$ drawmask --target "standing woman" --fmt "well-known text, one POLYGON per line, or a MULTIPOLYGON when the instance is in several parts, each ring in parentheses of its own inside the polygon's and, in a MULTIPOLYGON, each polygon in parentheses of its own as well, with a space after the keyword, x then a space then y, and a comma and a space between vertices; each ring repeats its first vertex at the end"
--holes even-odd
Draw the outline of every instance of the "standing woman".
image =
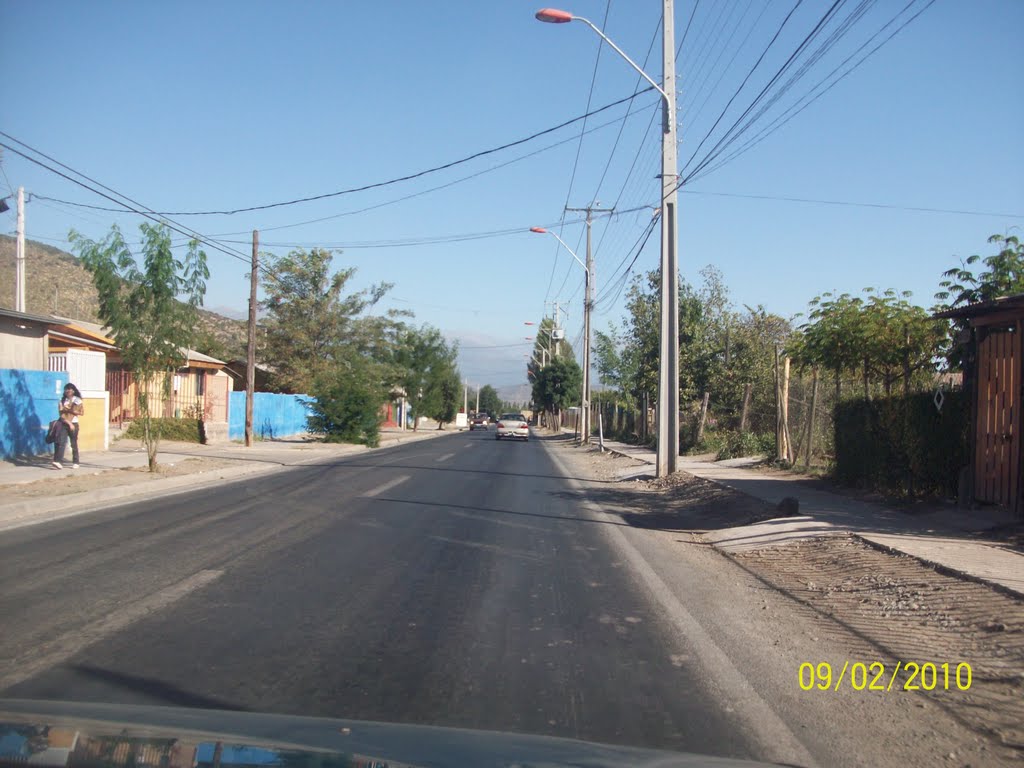
POLYGON ((79 469, 79 453, 78 438, 79 428, 78 417, 84 414, 84 403, 80 392, 76 386, 69 382, 64 388, 63 397, 59 406, 61 428, 55 441, 54 458, 51 466, 55 469, 63 469, 62 461, 68 440, 70 440, 72 448, 73 468, 79 469))

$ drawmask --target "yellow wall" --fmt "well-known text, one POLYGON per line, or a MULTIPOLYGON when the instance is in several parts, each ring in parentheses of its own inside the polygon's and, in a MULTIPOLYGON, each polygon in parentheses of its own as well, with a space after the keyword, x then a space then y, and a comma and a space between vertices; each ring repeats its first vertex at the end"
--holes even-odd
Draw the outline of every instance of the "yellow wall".
POLYGON ((79 419, 79 447, 81 452, 106 450, 107 428, 107 398, 99 393, 83 393, 84 413, 79 419))

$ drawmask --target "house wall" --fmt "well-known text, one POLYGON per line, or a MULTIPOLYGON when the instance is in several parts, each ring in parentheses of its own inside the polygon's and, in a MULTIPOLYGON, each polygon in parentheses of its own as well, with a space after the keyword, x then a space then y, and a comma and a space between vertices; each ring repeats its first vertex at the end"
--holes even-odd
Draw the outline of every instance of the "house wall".
POLYGON ((47 331, 44 326, 20 322, 14 318, 0 317, 0 369, 47 370, 47 331))
MULTIPOLYGON (((291 436, 307 432, 307 418, 310 413, 308 404, 312 399, 305 395, 290 395, 256 392, 254 396, 253 413, 253 435, 262 439, 273 439, 291 436)), ((230 392, 229 399, 229 439, 234 440, 245 439, 245 392, 230 392)))
POLYGON ((66 374, 42 370, 0 369, 0 456, 9 459, 19 456, 33 456, 47 452, 49 448, 45 442, 45 434, 49 421, 57 417, 60 398, 67 379, 66 374))

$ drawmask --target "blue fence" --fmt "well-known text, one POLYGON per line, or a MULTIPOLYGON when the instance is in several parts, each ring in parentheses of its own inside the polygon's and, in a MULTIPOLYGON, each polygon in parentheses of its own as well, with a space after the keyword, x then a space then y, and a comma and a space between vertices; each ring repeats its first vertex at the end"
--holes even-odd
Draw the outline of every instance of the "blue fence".
MULTIPOLYGON (((304 395, 290 395, 256 392, 254 396, 253 413, 253 431, 255 436, 261 439, 277 439, 307 432, 307 417, 311 414, 307 404, 312 399, 304 395)), ((230 392, 229 399, 229 438, 233 440, 244 439, 245 407, 245 391, 230 392)))
POLYGON ((34 370, 0 369, 0 455, 5 459, 11 459, 21 456, 33 456, 47 452, 45 434, 49 421, 57 417, 58 405, 67 377, 66 373, 34 370))

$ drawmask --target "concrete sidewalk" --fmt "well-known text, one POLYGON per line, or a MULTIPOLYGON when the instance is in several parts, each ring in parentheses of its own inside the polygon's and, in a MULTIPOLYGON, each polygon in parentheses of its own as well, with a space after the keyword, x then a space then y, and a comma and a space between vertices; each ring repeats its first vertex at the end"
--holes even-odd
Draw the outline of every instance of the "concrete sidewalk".
POLYGON ((229 482, 251 476, 268 474, 307 464, 313 464, 367 451, 387 448, 395 445, 459 433, 457 429, 450 427, 444 430, 424 427, 417 431, 388 428, 382 429, 379 449, 370 449, 360 445, 323 443, 306 436, 256 442, 250 449, 239 443, 208 445, 163 441, 156 459, 161 466, 177 469, 175 475, 167 476, 145 472, 148 461, 145 449, 138 440, 118 440, 107 451, 82 453, 80 469, 72 469, 69 460, 61 471, 51 468, 49 455, 0 462, 0 494, 5 486, 12 491, 0 502, 0 531, 111 507, 117 504, 185 492, 214 483, 229 482), (69 492, 64 478, 86 477, 96 475, 100 485, 83 492, 69 492), (109 486, 102 486, 102 478, 109 478, 109 486), (136 470, 122 475, 118 470, 136 470))
MULTIPOLYGON (((1005 510, 991 509, 963 510, 950 507, 922 514, 911 514, 813 487, 814 481, 793 473, 780 472, 768 474, 752 468, 757 460, 741 459, 717 462, 690 457, 680 457, 679 469, 694 476, 706 479, 775 505, 788 496, 799 500, 799 516, 776 518, 749 525, 706 532, 705 539, 727 552, 761 548, 797 540, 837 535, 853 535, 877 547, 907 555, 952 573, 989 584, 1024 597, 1024 554, 1000 542, 976 540, 988 531, 1018 522, 1005 510)), ((605 440, 605 449, 654 467, 656 453, 650 449, 605 440)))

